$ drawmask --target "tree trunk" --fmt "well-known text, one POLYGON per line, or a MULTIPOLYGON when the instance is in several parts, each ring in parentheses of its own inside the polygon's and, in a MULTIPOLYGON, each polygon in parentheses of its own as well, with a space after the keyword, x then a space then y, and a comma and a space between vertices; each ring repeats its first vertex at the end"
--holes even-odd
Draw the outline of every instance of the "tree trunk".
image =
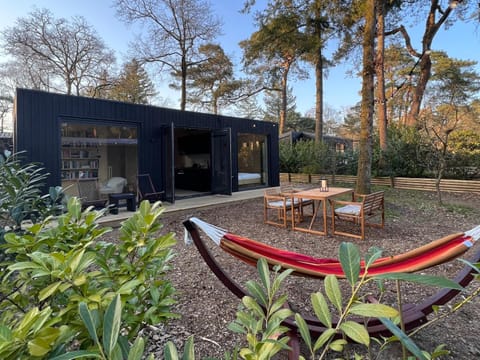
POLYGON ((440 185, 442 180, 446 165, 445 166, 445 162, 443 158, 441 158, 439 167, 435 180, 435 188, 436 190, 438 203, 441 205, 442 203, 442 197, 440 185))
POLYGON ((406 126, 418 126, 418 118, 420 111, 423 98, 427 84, 431 74, 431 67, 432 65, 429 53, 424 53, 420 61, 420 73, 418 81, 414 91, 409 113, 406 120, 406 126))
POLYGON ((362 46, 363 50, 362 89, 361 92, 362 97, 361 104, 361 124, 359 148, 359 156, 357 174, 356 193, 367 194, 371 192, 371 179, 372 147, 373 118, 374 110, 374 75, 375 71, 374 58, 376 24, 375 23, 375 0, 367 0, 365 8, 365 26, 363 34, 363 42, 362 46))
MULTIPOLYGON (((431 67, 432 65, 430 55, 431 46, 434 38, 439 29, 446 20, 452 11, 452 7, 448 6, 445 10, 441 11, 440 8, 439 0, 431 0, 431 4, 425 27, 424 34, 422 40, 422 52, 419 64, 420 74, 418 81, 416 85, 410 109, 405 123, 410 126, 418 126, 418 118, 420 111, 422 102, 426 87, 431 75, 431 67), (436 23, 435 16, 437 11, 442 15, 436 23)), ((410 44, 408 40, 406 44, 410 44)))
POLYGON ((316 98, 315 121, 315 141, 317 144, 323 141, 323 62, 322 47, 320 46, 318 50, 318 58, 315 65, 316 87, 316 98))
POLYGON ((281 107, 280 111, 279 128, 279 134, 283 134, 285 126, 287 109, 287 91, 288 75, 290 66, 290 62, 287 62, 284 67, 284 71, 282 75, 281 92, 281 107))
POLYGON ((182 55, 181 66, 181 101, 180 108, 183 112, 186 108, 186 98, 187 70, 186 59, 185 54, 183 57, 182 55))
MULTIPOLYGON (((380 148, 382 153, 387 150, 387 127, 388 123, 387 118, 387 104, 385 90, 384 56, 385 37, 384 32, 384 25, 385 20, 384 15, 385 13, 383 0, 377 0, 377 5, 376 9, 377 15, 377 45, 375 67, 376 71, 376 92, 377 114, 378 127, 380 148)), ((383 157, 381 154, 380 162, 381 162, 380 166, 383 167, 383 157)))

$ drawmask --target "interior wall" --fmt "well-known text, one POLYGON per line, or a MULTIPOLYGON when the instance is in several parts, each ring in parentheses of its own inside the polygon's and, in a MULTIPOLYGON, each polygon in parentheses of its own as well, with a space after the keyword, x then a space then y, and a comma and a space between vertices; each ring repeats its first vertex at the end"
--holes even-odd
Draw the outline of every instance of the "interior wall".
POLYGON ((108 145, 107 156, 108 156, 107 167, 111 167, 111 177, 121 177, 125 176, 125 161, 124 163, 125 155, 125 147, 116 145, 108 145))

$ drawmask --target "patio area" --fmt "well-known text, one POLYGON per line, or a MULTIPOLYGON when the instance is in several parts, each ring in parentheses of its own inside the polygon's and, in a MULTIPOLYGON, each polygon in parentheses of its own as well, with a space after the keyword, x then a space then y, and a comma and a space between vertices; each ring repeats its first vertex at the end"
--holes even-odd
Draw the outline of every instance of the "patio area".
MULTIPOLYGON (((262 198, 265 190, 266 189, 262 188, 260 189, 236 192, 231 195, 224 195, 216 194, 177 200, 173 205, 167 202, 163 202, 163 206, 165 207, 165 213, 171 213, 190 209, 203 208, 211 206, 218 205, 259 198, 262 198)), ((108 214, 98 221, 103 225, 114 227, 118 227, 122 221, 130 217, 133 213, 124 208, 120 208, 117 214, 108 214)))

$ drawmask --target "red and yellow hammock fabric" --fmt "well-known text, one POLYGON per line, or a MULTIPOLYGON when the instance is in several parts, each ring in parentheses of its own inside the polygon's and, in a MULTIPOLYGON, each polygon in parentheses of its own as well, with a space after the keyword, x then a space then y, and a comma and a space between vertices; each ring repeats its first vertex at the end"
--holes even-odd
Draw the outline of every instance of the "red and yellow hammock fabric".
MULTIPOLYGON (((293 269, 295 274, 309 277, 322 278, 328 275, 334 275, 339 278, 345 278, 340 262, 336 259, 328 258, 318 258, 291 251, 280 249, 254 240, 230 233, 226 230, 205 222, 197 218, 191 218, 190 220, 225 251, 251 265, 255 265, 260 258, 265 258, 270 265, 280 265, 281 267, 293 269)), ((378 259, 369 266, 366 276, 370 277, 386 273, 401 272, 416 272, 449 261, 462 255, 480 238, 480 225, 471 230, 463 233, 452 234, 412 250, 398 255, 385 257, 378 259)), ((366 272, 362 262, 361 275, 366 272)))

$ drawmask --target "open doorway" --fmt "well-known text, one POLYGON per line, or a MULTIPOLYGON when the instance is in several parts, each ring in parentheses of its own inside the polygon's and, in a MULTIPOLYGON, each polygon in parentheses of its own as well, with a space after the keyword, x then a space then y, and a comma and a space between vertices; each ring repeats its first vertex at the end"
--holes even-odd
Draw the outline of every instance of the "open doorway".
POLYGON ((211 176, 212 172, 211 167, 211 132, 207 130, 184 128, 176 128, 174 132, 174 149, 175 186, 175 199, 190 197, 199 196, 211 193, 211 176))

